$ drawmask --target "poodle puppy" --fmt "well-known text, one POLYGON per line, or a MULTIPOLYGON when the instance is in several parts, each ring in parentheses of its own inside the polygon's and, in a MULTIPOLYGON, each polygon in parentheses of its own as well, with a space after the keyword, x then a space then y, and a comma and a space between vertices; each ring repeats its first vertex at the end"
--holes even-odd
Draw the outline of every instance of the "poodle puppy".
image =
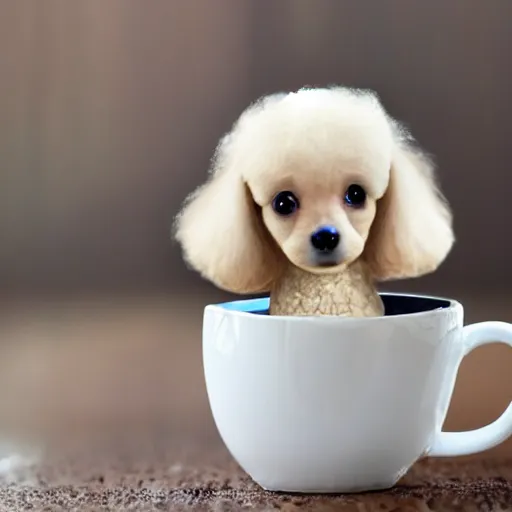
POLYGON ((454 241, 451 212, 436 183, 432 162, 415 144, 408 132, 385 112, 376 94, 370 91, 335 87, 302 89, 295 93, 268 95, 247 108, 217 147, 209 180, 188 197, 175 222, 175 237, 182 246, 185 260, 204 277, 223 289, 241 294, 270 292, 270 315, 327 315, 378 316, 383 314, 383 305, 375 287, 377 281, 415 277, 434 271, 446 257, 454 241))

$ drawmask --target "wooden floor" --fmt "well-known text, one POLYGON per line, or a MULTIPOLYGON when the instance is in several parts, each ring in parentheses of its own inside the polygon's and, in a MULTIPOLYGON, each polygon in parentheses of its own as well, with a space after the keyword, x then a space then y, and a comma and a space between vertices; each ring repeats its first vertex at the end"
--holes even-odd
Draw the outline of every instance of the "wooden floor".
MULTIPOLYGON (((87 510, 102 503, 114 510, 126 510, 129 505, 167 510, 191 507, 220 510, 239 509, 244 503, 266 511, 285 506, 289 510, 302 506, 348 510, 387 510, 406 505, 412 510, 447 510, 455 499, 486 506, 484 500, 512 504, 512 440, 478 458, 420 462, 397 488, 387 493, 357 497, 306 498, 274 495, 260 491, 232 460, 224 448, 211 418, 202 375, 201 348, 202 309, 212 296, 199 295, 185 300, 174 297, 125 297, 51 301, 7 301, 0 306, 0 396, 3 441, 0 456, 23 455, 9 471, 4 471, 0 499, 0 510, 22 509, 29 501, 34 511, 61 499, 63 511, 71 508, 87 510)), ((495 419, 512 399, 512 350, 500 345, 475 350, 463 363, 445 427, 454 430, 477 428, 495 419)), ((466 307, 466 323, 492 319, 512 321, 512 301, 500 296, 460 296, 466 307)))

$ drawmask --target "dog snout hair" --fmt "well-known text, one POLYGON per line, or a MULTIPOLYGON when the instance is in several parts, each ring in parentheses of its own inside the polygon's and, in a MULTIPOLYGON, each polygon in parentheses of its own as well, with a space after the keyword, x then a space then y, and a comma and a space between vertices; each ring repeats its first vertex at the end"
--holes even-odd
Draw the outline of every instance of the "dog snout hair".
POLYGON ((311 243, 314 249, 318 252, 322 254, 327 254, 332 253, 336 249, 339 244, 340 240, 340 235, 338 231, 335 227, 331 226, 322 226, 311 235, 311 243))

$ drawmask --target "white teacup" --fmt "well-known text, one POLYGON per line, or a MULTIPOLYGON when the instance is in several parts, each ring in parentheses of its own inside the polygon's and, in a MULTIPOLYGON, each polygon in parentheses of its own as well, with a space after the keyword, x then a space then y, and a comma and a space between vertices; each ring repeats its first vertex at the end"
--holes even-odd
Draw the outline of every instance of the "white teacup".
POLYGON ((376 318, 304 317, 267 316, 269 299, 256 299, 206 306, 203 330, 203 354, 207 391, 216 425, 228 449, 240 465, 259 485, 268 490, 295 492, 356 492, 389 488, 422 456, 456 456, 481 452, 506 440, 512 433, 512 402, 499 419, 485 427, 468 432, 446 433, 441 431, 462 358, 476 347, 499 341, 512 345, 512 325, 500 322, 484 322, 463 327, 463 306, 455 301, 441 298, 394 294, 382 294, 387 316, 376 318))

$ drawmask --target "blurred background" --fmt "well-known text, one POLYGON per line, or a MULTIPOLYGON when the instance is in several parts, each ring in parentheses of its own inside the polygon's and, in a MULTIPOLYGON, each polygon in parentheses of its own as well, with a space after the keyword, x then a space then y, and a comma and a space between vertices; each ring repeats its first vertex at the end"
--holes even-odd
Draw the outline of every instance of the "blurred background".
MULTIPOLYGON (((123 414, 133 422, 164 416, 169 423, 187 421, 214 434, 203 385, 200 345, 202 310, 206 303, 228 297, 187 269, 169 235, 172 220, 185 196, 203 182, 216 143, 250 102, 267 93, 334 84, 376 89, 389 113, 407 124, 424 148, 436 155, 442 187, 454 210, 457 245, 437 273, 418 280, 389 284, 386 289, 450 295, 466 303, 466 322, 489 319, 512 320, 512 248, 510 198, 512 183, 511 92, 512 4, 509 0, 389 1, 291 0, 272 1, 204 0, 139 2, 130 0, 68 2, 55 0, 25 2, 0 0, 0 184, 1 380, 0 400, 10 404, 2 413, 16 425, 34 425, 35 417, 54 426, 66 422, 102 421, 123 414)), ((463 364, 446 427, 455 429, 476 428, 496 418, 512 398, 512 354, 504 345, 477 350, 463 364)), ((512 453, 510 441, 499 453, 512 453)))

